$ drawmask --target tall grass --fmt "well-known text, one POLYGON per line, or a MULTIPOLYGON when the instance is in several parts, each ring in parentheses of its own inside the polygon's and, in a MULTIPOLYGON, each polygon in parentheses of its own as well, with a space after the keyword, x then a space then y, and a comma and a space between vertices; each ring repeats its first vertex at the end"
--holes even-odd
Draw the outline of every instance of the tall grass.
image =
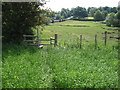
POLYGON ((18 46, 16 45, 10 44, 8 45, 3 45, 3 49, 2 72, 3 88, 117 88, 118 86, 118 77, 117 73, 118 69, 117 64, 118 64, 118 60, 117 56, 118 56, 117 48, 112 48, 111 46, 105 47, 102 46, 96 49, 92 46, 94 45, 88 45, 90 46, 85 45, 80 49, 78 44, 73 44, 75 45, 69 44, 65 44, 65 48, 61 47, 45 47, 42 49, 35 47, 29 47, 23 44, 18 46))
MULTIPOLYGON (((117 32, 115 30, 113 34, 108 35, 107 44, 106 48, 104 45, 104 34, 101 34, 106 30, 100 27, 104 27, 107 28, 107 26, 105 26, 99 22, 87 21, 88 22, 80 21, 76 21, 70 20, 72 21, 66 21, 64 22, 51 24, 45 28, 46 29, 42 32, 43 34, 39 37, 44 38, 49 38, 55 34, 56 32, 58 35, 58 41, 59 45, 56 47, 45 47, 41 49, 37 47, 32 47, 28 46, 25 44, 18 45, 10 44, 3 44, 2 65, 2 74, 3 88, 117 88, 118 86, 118 65, 117 67, 118 61, 118 46, 114 39, 110 39, 109 36, 117 36, 117 32), (96 34, 98 35, 96 48, 95 49, 94 36, 96 34), (81 49, 80 46, 80 40, 78 39, 81 35, 83 36, 82 40, 81 49), (84 27, 87 26, 89 27, 84 27)), ((112 32, 114 31, 110 31, 108 32, 112 32)))

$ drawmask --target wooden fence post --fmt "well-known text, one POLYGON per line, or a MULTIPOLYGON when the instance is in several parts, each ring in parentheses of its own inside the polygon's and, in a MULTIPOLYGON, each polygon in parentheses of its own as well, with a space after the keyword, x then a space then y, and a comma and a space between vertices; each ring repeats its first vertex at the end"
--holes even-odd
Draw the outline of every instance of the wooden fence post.
POLYGON ((80 48, 82 48, 82 35, 80 35, 80 48))
POLYGON ((104 41, 105 45, 106 47, 107 41, 107 31, 105 31, 105 43, 104 41))
POLYGON ((55 39, 54 46, 57 46, 57 40, 58 36, 59 35, 55 34, 54 39, 55 39))
POLYGON ((25 42, 26 38, 23 34, 24 40, 25 42))
POLYGON ((50 39, 50 45, 52 45, 52 36, 50 39))
POLYGON ((97 35, 95 35, 95 50, 97 47, 97 35))
POLYGON ((37 36, 38 44, 40 44, 39 35, 39 31, 37 27, 37 36))

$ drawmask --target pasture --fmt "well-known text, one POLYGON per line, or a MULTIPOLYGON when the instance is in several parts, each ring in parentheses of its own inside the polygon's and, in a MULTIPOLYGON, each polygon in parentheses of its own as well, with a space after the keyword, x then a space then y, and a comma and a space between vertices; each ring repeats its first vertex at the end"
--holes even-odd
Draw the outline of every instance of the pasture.
MULTIPOLYGON (((111 44, 115 44, 117 40, 110 38, 109 38, 110 36, 115 37, 119 36, 118 35, 118 32, 117 31, 107 30, 105 30, 111 28, 106 26, 106 25, 99 23, 101 22, 87 21, 74 21, 70 20, 69 22, 69 20, 67 21, 58 23, 50 24, 50 25, 45 27, 45 31, 44 29, 41 36, 41 38, 48 38, 54 36, 55 33, 59 34, 58 35, 58 42, 59 44, 63 44, 63 42, 70 44, 71 43, 76 43, 76 39, 77 41, 80 37, 81 34, 83 37, 83 43, 94 43, 94 38, 96 34, 97 36, 97 40, 99 44, 104 44, 104 34, 102 34, 106 31, 110 33, 107 35, 108 39, 107 37, 108 41, 107 39, 107 45, 111 44), (106 28, 106 29, 102 29, 105 28, 106 28)), ((113 27, 112 28, 113 29, 118 29, 114 27, 113 27)))
MULTIPOLYGON (((50 25, 46 26, 45 27, 40 36, 42 38, 48 38, 52 37, 56 32, 58 35, 58 45, 60 46, 55 47, 49 46, 45 47, 42 49, 35 47, 29 47, 25 44, 18 45, 9 44, 3 45, 2 69, 2 71, 3 88, 117 88, 118 86, 118 45, 115 39, 108 38, 107 44, 106 48, 104 45, 104 34, 101 34, 106 30, 102 28, 109 28, 103 24, 99 22, 87 21, 75 21, 69 20, 71 21, 67 21, 58 23, 51 23, 50 25), (94 48, 94 35, 96 34, 98 35, 97 39, 98 45, 97 49, 94 48), (79 46, 79 36, 82 35, 83 37, 83 44, 81 49, 79 46)), ((111 34, 107 34, 109 38, 110 35, 115 36, 117 36, 117 31, 107 30, 109 32, 115 32, 111 34)), ((42 43, 46 43, 48 42, 44 42, 42 43)), ((34 32, 36 33, 35 29, 34 32)))

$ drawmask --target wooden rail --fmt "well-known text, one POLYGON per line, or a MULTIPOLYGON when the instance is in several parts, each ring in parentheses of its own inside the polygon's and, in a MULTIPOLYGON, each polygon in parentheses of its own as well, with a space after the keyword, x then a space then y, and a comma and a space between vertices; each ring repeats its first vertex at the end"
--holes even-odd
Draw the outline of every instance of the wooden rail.
POLYGON ((56 34, 55 33, 54 38, 46 39, 39 39, 39 37, 38 36, 28 35, 23 35, 24 39, 23 41, 25 42, 29 42, 30 47, 31 46, 35 46, 46 45, 52 45, 57 46, 57 41, 58 35, 56 34), (28 37, 34 37, 32 38, 37 37, 37 40, 27 40, 28 37), (49 41, 51 43, 47 44, 43 44, 39 42, 41 41, 49 41), (36 44, 32 43, 34 42, 38 43, 36 44), (51 42, 54 40, 54 43, 51 42))
POLYGON ((27 35, 23 35, 23 37, 37 37, 39 36, 27 35))
POLYGON ((35 46, 46 45, 55 45, 53 44, 28 44, 31 46, 35 46))

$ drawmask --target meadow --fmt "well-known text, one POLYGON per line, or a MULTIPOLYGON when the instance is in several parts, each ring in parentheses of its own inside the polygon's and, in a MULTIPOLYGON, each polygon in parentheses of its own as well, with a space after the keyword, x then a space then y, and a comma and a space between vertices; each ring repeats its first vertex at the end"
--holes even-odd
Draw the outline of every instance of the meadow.
MULTIPOLYGON (((118 88, 118 45, 115 39, 108 38, 107 46, 104 46, 103 32, 107 30, 103 29, 104 28, 110 28, 99 22, 87 21, 89 22, 79 21, 75 21, 69 20, 71 21, 67 21, 58 23, 53 23, 45 27, 40 36, 42 38, 49 38, 53 36, 56 32, 58 35, 58 47, 48 46, 41 49, 37 47, 29 47, 25 44, 18 45, 10 44, 3 45, 2 67, 2 78, 3 88, 118 88), (98 36, 97 41, 98 39, 98 45, 96 49, 94 46, 94 35, 97 34, 98 36), (83 34, 83 39, 82 48, 80 48, 79 36, 83 34)), ((115 32, 112 36, 117 36, 117 31, 114 31, 115 32)), ((108 30, 106 31, 113 32, 112 30, 108 30)))
MULTIPOLYGON (((45 27, 46 28, 42 31, 41 38, 49 38, 53 36, 54 36, 55 33, 58 34, 58 43, 60 43, 60 44, 64 42, 69 43, 75 43, 78 38, 79 40, 81 34, 83 38, 83 43, 88 43, 86 42, 93 43, 94 43, 94 39, 95 35, 97 35, 97 39, 98 43, 103 44, 104 44, 104 34, 102 34, 106 31, 110 33, 106 36, 109 37, 107 38, 108 40, 107 41, 108 45, 111 44, 117 43, 114 41, 118 41, 112 38, 109 38, 110 36, 115 37, 119 36, 118 35, 118 32, 116 31, 110 30, 106 30, 111 28, 111 27, 107 27, 105 24, 101 24, 101 22, 87 21, 77 21, 69 20, 67 21, 58 23, 50 24, 49 26, 45 27)), ((112 28, 113 29, 117 29, 119 28, 113 27, 112 28)))

